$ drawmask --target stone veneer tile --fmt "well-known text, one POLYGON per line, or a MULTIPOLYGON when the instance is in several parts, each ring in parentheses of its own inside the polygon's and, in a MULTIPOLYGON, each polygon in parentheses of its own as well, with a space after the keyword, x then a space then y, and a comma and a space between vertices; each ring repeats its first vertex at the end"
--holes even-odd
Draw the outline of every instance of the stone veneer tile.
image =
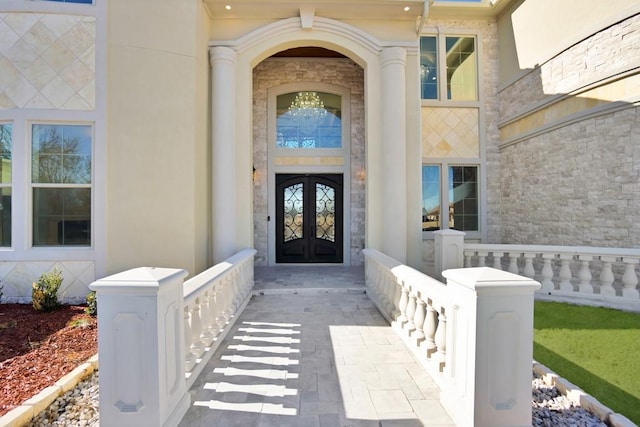
POLYGON ((95 109, 95 18, 82 16, 51 14, 37 14, 16 12, 0 13, 0 108, 52 108, 90 110, 95 109))

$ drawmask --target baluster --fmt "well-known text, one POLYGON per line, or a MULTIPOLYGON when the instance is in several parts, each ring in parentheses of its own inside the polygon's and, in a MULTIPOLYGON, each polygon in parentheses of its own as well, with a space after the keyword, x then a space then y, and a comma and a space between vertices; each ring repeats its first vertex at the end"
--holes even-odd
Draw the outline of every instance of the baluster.
POLYGON ((523 254, 525 259, 525 265, 523 273, 526 277, 533 279, 535 275, 535 271, 533 265, 533 260, 536 256, 536 254, 534 253, 527 252, 523 254))
POLYGON ((215 322, 218 332, 216 335, 219 335, 221 331, 225 329, 226 323, 226 319, 224 315, 224 297, 223 293, 221 289, 221 282, 218 280, 214 286, 215 294, 215 308, 216 306, 215 315, 215 322))
POLYGON ((571 283, 572 274, 570 269, 569 262, 571 260, 573 260, 573 255, 567 254, 560 254, 559 257, 561 261, 561 268, 559 273, 560 285, 559 287, 561 291, 569 292, 573 292, 573 286, 571 283))
POLYGON ((416 297, 415 293, 411 287, 409 287, 408 300, 407 308, 406 309, 407 323, 404 328, 407 330, 408 336, 411 336, 414 330, 416 329, 414 321, 414 317, 416 310, 416 297))
POLYGON ((520 254, 514 253, 509 253, 509 266, 508 271, 515 274, 519 274, 519 270, 518 267, 517 262, 519 255, 520 254))
POLYGON ((402 285, 397 281, 395 280, 391 283, 392 287, 392 294, 391 298, 393 307, 392 315, 392 319, 397 319, 401 315, 400 306, 400 301, 402 293, 402 285))
POLYGON ((465 256, 464 266, 465 268, 469 268, 472 267, 472 262, 471 262, 473 254, 476 252, 472 251, 464 251, 464 258, 465 256))
POLYGON ((201 318, 200 315, 200 298, 197 298, 191 306, 190 320, 191 336, 192 336, 191 351, 197 358, 201 357, 204 353, 205 347, 204 343, 200 339, 201 335, 203 331, 201 318))
POLYGON ((502 270, 502 265, 501 260, 504 254, 503 252, 494 252, 492 253, 493 257, 493 268, 500 270, 502 270))
POLYGON ((237 268, 233 268, 231 272, 229 273, 232 292, 232 314, 235 315, 240 307, 242 302, 240 288, 239 276, 237 268))
POLYGON ((218 304, 216 300, 216 296, 215 285, 214 285, 209 292, 209 307, 210 317, 208 329, 214 340, 220 333, 221 326, 220 325, 220 320, 218 310, 218 304))
POLYGON ((229 278, 225 277, 220 280, 219 290, 221 293, 221 311, 222 317, 226 324, 231 318, 232 314, 230 304, 230 295, 228 279, 229 278))
POLYGON ((628 257, 623 257, 622 261, 626 264, 625 271, 622 278, 623 285, 622 294, 623 297, 628 298, 639 299, 639 293, 636 287, 638 283, 638 278, 635 271, 635 267, 638 262, 640 258, 628 257))
POLYGON ((189 306, 184 306, 184 334, 185 356, 185 372, 191 372, 195 365, 196 361, 196 357, 191 351, 191 344, 192 336, 189 319, 190 315, 190 310, 189 306))
POLYGON ((399 304, 400 315, 397 319, 401 328, 407 322, 407 318, 406 311, 409 299, 408 296, 408 292, 405 286, 404 282, 401 282, 401 294, 399 304))
POLYGON ((584 293, 593 294, 593 286, 591 285, 592 275, 590 270, 589 261, 593 259, 593 256, 582 255, 578 255, 578 259, 580 263, 580 268, 578 273, 578 277, 580 281, 579 286, 579 292, 584 293))
POLYGON ((486 257, 487 257, 489 252, 487 251, 479 251, 477 252, 478 258, 478 267, 485 267, 486 265, 486 257))
POLYGON ((600 258, 603 263, 601 272, 599 278, 601 283, 600 290, 600 294, 604 296, 615 296, 616 292, 612 285, 614 281, 614 275, 612 271, 612 264, 616 261, 616 257, 601 256, 600 258))
POLYGON ((437 348, 436 359, 438 363, 439 371, 442 372, 444 371, 446 360, 446 320, 445 311, 443 307, 440 312, 438 318, 438 324, 435 336, 435 343, 437 348))
POLYGON ((542 280, 541 284, 543 290, 554 290, 555 286, 553 282, 553 274, 552 261, 555 257, 555 254, 549 253, 542 253, 543 263, 543 267, 541 273, 542 280))
POLYGON ((423 328, 425 336, 424 346, 426 350, 426 354, 429 359, 437 349, 435 341, 435 335, 437 327, 438 321, 437 316, 437 312, 433 305, 433 301, 431 299, 427 299, 426 312, 425 320, 423 328))
POLYGON ((202 325, 202 332, 200 336, 200 341, 202 341, 206 347, 210 346, 214 339, 214 337, 210 329, 212 321, 211 316, 211 301, 209 291, 205 291, 201 299, 201 304, 200 309, 202 325))
POLYGON ((379 299, 385 313, 390 317, 393 309, 391 299, 389 295, 390 292, 397 280, 395 276, 390 271, 386 271, 385 278, 387 279, 380 285, 382 285, 379 291, 379 299))
POLYGON ((416 291, 416 308, 414 316, 414 323, 416 329, 414 335, 414 340, 415 345, 419 347, 421 343, 425 338, 425 334, 423 329, 425 320, 425 303, 422 298, 422 294, 416 291))

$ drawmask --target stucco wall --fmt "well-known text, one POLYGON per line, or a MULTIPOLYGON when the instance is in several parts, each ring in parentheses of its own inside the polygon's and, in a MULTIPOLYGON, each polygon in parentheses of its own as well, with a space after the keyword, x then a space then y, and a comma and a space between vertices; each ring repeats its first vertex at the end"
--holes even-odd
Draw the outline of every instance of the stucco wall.
POLYGON ((108 2, 108 40, 109 56, 107 72, 108 104, 108 172, 109 182, 107 207, 108 273, 142 265, 183 268, 194 274, 206 268, 208 232, 207 196, 209 185, 206 169, 208 140, 207 135, 207 110, 208 72, 206 42, 208 22, 200 16, 206 13, 198 0, 138 2, 113 0, 108 2))
POLYGON ((363 264, 362 250, 364 242, 365 194, 364 173, 365 167, 364 89, 364 74, 362 68, 349 59, 297 59, 267 59, 256 66, 253 75, 254 98, 253 119, 253 149, 254 165, 257 171, 254 182, 254 247, 258 252, 256 256, 256 265, 266 265, 268 248, 267 211, 268 193, 267 182, 267 93, 269 88, 287 83, 300 82, 326 83, 348 88, 350 93, 350 119, 351 177, 345 177, 345 185, 351 185, 351 236, 344 236, 350 239, 351 253, 344 256, 350 256, 352 266, 363 264))
POLYGON ((640 66, 640 16, 634 16, 595 34, 566 50, 540 67, 502 90, 500 94, 503 138, 501 145, 503 243, 514 243, 603 246, 608 247, 638 247, 640 240, 640 145, 640 110, 634 105, 640 98, 639 76, 636 69, 640 66))

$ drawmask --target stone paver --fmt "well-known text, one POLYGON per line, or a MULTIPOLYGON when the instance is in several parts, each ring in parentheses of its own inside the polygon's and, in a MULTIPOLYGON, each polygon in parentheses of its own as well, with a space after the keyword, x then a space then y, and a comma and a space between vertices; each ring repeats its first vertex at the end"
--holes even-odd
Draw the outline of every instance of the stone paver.
POLYGON ((180 426, 265 426, 414 426, 454 426, 439 403, 437 387, 415 360, 411 352, 398 342, 393 332, 364 292, 354 293, 353 289, 349 292, 327 291, 255 295, 190 391, 192 403, 180 426))

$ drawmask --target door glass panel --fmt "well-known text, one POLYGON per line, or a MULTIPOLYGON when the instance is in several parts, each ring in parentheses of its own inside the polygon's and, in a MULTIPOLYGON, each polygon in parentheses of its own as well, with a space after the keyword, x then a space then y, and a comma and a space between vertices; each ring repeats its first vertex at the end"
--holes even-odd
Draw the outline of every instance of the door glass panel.
POLYGON ((335 190, 331 187, 320 183, 316 183, 316 238, 327 240, 333 242, 335 241, 335 190))
POLYGON ((283 217, 284 225, 284 242, 303 238, 303 183, 299 183, 288 187, 284 188, 284 213, 283 217))
POLYGON ((277 96, 276 139, 276 147, 281 148, 307 149, 322 148, 342 148, 341 96, 322 92, 308 92, 294 92, 277 96))

